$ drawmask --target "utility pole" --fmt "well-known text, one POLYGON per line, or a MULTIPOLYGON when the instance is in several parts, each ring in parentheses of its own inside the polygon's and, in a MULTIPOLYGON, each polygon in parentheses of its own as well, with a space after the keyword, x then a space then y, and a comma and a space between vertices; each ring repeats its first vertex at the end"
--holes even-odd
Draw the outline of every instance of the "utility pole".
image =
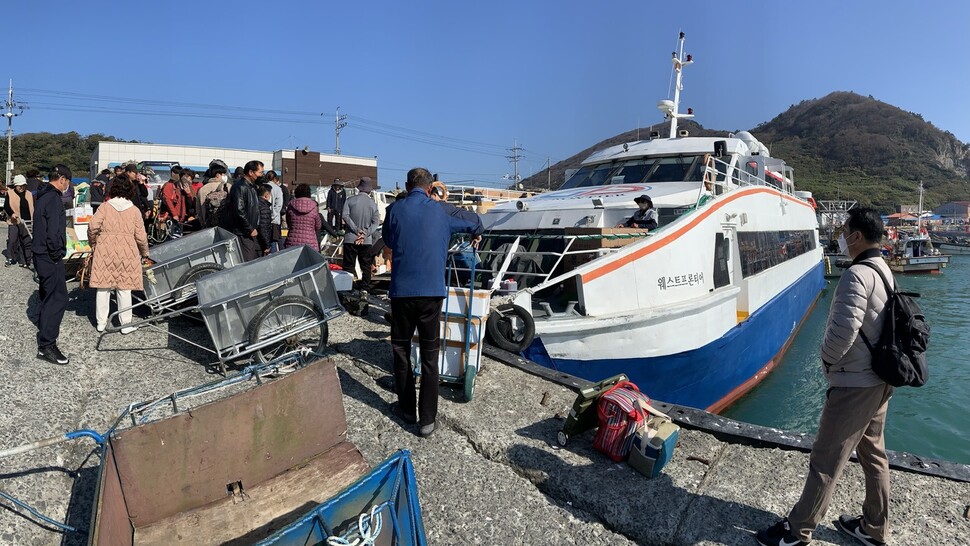
POLYGON ((551 191, 551 158, 547 156, 547 189, 551 191))
POLYGON ((335 127, 335 155, 340 155, 340 150, 339 137, 341 129, 347 126, 347 114, 341 116, 339 112, 340 108, 339 105, 336 110, 335 127))
POLYGON ((516 140, 514 142, 513 148, 507 150, 512 154, 505 157, 513 163, 513 175, 512 179, 515 188, 519 190, 518 186, 520 179, 518 172, 517 165, 519 160, 524 158, 518 153, 523 149, 518 146, 516 140))
POLYGON ((8 97, 5 104, 6 111, 3 115, 7 118, 8 122, 7 139, 7 158, 4 182, 9 185, 14 165, 12 159, 12 119, 22 114, 26 107, 25 105, 17 102, 13 99, 12 78, 9 85, 8 97), (20 110, 14 114, 15 109, 20 110))

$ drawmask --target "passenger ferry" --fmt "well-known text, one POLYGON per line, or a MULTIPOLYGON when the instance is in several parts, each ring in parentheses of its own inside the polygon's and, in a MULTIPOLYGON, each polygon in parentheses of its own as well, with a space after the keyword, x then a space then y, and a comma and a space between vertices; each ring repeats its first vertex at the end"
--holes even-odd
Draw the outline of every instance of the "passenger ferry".
POLYGON ((678 120, 694 116, 678 112, 683 69, 693 63, 691 55, 684 55, 684 33, 672 60, 676 78, 673 100, 662 100, 658 106, 670 124, 669 136, 627 143, 594 153, 555 191, 498 205, 483 215, 486 230, 480 248, 477 280, 497 291, 487 331, 497 344, 551 368, 596 381, 623 372, 649 396, 667 402, 719 412, 763 379, 776 365, 818 297, 825 282, 814 200, 805 192, 794 192, 793 171, 747 131, 721 138, 693 137, 678 129, 678 120), (615 228, 635 212, 634 198, 648 194, 659 213, 659 228, 651 230, 615 228))

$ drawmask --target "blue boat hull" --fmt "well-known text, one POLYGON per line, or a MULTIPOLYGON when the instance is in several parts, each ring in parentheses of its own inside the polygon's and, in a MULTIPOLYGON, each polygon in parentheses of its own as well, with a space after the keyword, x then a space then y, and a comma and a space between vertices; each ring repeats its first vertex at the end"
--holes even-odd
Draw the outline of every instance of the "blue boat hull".
POLYGON ((720 411, 752 387, 777 364, 801 323, 813 307, 825 284, 824 265, 820 263, 734 328, 715 341, 697 349, 660 357, 588 360, 550 358, 539 336, 523 353, 524 357, 559 371, 594 381, 624 373, 652 398, 665 402, 715 411, 720 411))

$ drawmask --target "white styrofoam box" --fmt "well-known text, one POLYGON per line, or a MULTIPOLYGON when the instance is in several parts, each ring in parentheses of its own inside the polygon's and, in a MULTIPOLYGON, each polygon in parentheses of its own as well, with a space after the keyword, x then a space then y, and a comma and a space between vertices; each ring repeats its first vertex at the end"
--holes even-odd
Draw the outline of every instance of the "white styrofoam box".
MULTIPOLYGON (((464 340, 466 317, 451 315, 443 318, 439 334, 440 339, 451 341, 460 341, 464 344, 464 340)), ((484 335, 484 319, 477 317, 472 317, 469 333, 470 343, 475 344, 480 343, 484 335)))
MULTIPOLYGON (((439 350, 438 364, 439 374, 443 380, 453 380, 462 379, 465 374, 465 357, 464 342, 457 341, 450 341, 445 345, 444 350, 439 350)), ((481 350, 482 344, 472 344, 469 349, 467 364, 479 369, 482 355, 481 350)), ((416 372, 420 374, 420 358, 417 339, 413 339, 411 346, 411 359, 412 365, 416 372)))
POLYGON ((353 275, 345 271, 339 270, 331 270, 330 272, 334 282, 334 287, 337 292, 348 291, 352 290, 353 286, 353 275))
POLYGON ((84 205, 78 206, 70 210, 75 224, 83 223, 84 224, 88 223, 93 215, 93 207, 90 205, 84 205))
MULTIPOLYGON (((442 310, 449 314, 468 315, 469 294, 469 290, 461 288, 449 288, 448 297, 443 304, 442 310)), ((490 291, 486 290, 474 290, 471 307, 473 317, 484 317, 488 314, 490 297, 490 291)))

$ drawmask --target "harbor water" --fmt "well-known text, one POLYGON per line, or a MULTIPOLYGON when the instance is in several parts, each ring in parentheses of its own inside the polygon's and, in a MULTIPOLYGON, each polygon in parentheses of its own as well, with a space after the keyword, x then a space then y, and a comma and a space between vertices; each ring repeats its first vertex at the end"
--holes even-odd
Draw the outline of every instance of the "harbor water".
MULTIPOLYGON (((921 293, 919 302, 932 329, 928 354, 930 381, 921 388, 902 387, 897 389, 890 403, 886 434, 887 448, 970 465, 970 420, 967 416, 970 397, 970 294, 970 256, 953 256, 948 267, 940 275, 895 275, 901 289, 921 293)), ((827 385, 821 371, 820 345, 833 292, 838 279, 830 279, 828 286, 792 343, 779 366, 758 386, 722 413, 727 417, 741 421, 795 431, 815 433, 827 385)))

